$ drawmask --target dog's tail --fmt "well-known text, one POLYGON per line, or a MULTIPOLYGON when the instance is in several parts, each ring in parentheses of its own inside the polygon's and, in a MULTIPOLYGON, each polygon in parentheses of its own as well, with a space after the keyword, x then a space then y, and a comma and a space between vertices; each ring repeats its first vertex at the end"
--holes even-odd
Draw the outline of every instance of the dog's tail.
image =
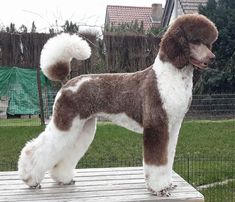
POLYGON ((40 64, 41 69, 44 74, 51 80, 56 81, 64 81, 68 75, 69 75, 71 70, 70 66, 70 62, 72 58, 75 58, 79 60, 84 60, 89 58, 91 54, 91 49, 87 42, 80 37, 76 35, 72 35, 63 33, 63 34, 58 35, 48 40, 44 46, 41 53, 40 64))

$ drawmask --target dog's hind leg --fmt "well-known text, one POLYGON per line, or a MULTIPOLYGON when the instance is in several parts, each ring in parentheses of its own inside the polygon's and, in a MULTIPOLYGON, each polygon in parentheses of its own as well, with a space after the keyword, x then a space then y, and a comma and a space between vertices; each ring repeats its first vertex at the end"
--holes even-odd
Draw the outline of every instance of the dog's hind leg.
POLYGON ((63 159, 54 166, 52 170, 50 170, 50 174, 53 179, 60 184, 72 184, 74 183, 73 179, 74 175, 74 170, 78 161, 81 159, 89 147, 93 140, 95 135, 96 129, 96 118, 91 118, 85 122, 84 126, 82 130, 78 135, 76 141, 71 146, 69 150, 67 150, 66 154, 65 154, 63 159))
POLYGON ((18 163, 18 171, 21 179, 29 186, 33 188, 37 188, 44 177, 45 172, 52 169, 55 165, 63 159, 68 158, 67 153, 70 149, 79 136, 78 135, 83 129, 83 127, 86 121, 85 119, 81 119, 77 116, 73 121, 69 130, 63 131, 58 129, 54 123, 52 119, 44 131, 36 138, 27 143, 25 147, 22 149, 20 157, 18 163))

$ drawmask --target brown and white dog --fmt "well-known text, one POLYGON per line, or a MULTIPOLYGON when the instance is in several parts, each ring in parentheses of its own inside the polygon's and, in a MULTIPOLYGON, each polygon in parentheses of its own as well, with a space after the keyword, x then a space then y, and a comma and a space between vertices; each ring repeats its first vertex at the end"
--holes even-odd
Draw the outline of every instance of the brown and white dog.
MULTIPOLYGON (((59 183, 68 184, 73 182, 73 172, 77 163, 87 150, 94 137, 96 129, 96 116, 102 116, 121 126, 139 133, 143 133, 144 145, 144 158, 143 162, 146 182, 148 190, 157 195, 168 195, 168 190, 172 189, 172 168, 179 131, 184 117, 191 103, 193 70, 195 66, 200 69, 205 69, 215 57, 210 48, 217 38, 218 32, 214 24, 203 15, 185 15, 180 17, 172 24, 164 35, 161 41, 159 53, 152 66, 144 70, 133 73, 113 74, 83 75, 69 80, 58 93, 54 102, 52 119, 44 131, 35 139, 26 144, 21 153, 18 165, 20 178, 31 187, 38 187, 43 178, 46 171, 50 171, 51 177, 59 183)), ((87 42, 75 35, 61 34, 47 41, 41 53, 41 69, 48 78, 55 81, 62 81, 70 74, 70 58, 82 60, 89 58, 91 52, 87 42)))

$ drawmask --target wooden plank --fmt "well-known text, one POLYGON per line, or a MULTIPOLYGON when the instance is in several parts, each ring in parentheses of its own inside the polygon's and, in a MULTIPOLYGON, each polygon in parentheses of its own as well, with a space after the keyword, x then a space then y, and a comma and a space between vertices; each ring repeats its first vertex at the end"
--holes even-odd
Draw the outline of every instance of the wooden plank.
MULTIPOLYGON (((135 172, 129 171, 131 172, 121 172, 123 173, 117 172, 108 172, 100 174, 98 173, 91 173, 91 175, 90 175, 86 173, 85 174, 81 173, 76 173, 75 176, 75 180, 82 181, 91 180, 95 181, 100 179, 104 180, 119 179, 133 179, 131 178, 138 179, 143 179, 143 171, 139 172, 135 172)), ((14 183, 15 179, 17 182, 19 178, 18 175, 10 176, 10 175, 8 176, 1 176, 0 179, 0 184, 4 183, 4 180, 10 180, 9 182, 13 181, 14 183)), ((182 181, 181 177, 176 175, 173 176, 174 181, 182 181)), ((51 179, 49 175, 47 173, 43 181, 48 180, 50 180, 51 179)))
MULTIPOLYGON (((111 168, 89 168, 77 169, 75 173, 98 173, 111 172, 115 172, 113 173, 120 171, 120 172, 122 171, 126 172, 124 171, 138 171, 143 172, 143 171, 142 167, 113 167, 111 168)), ((6 172, 2 171, 4 172, 0 172, 0 176, 3 175, 18 175, 17 171, 4 171, 6 172)))
POLYGON ((177 188, 171 192, 171 197, 160 197, 154 196, 148 192, 145 186, 143 171, 143 167, 131 167, 127 168, 116 168, 80 169, 76 170, 75 177, 76 183, 73 185, 61 186, 57 184, 46 174, 45 178, 42 183, 42 189, 38 190, 29 189, 18 177, 18 172, 0 172, 0 202, 17 201, 84 201, 115 201, 153 201, 176 202, 182 201, 200 202, 204 201, 203 196, 190 185, 181 178, 178 174, 174 173, 173 178, 174 184, 176 184, 177 188))
MULTIPOLYGON (((123 189, 125 190, 130 188, 133 189, 146 189, 144 181, 143 181, 136 183, 126 182, 118 184, 114 184, 104 183, 100 184, 88 183, 83 183, 77 182, 76 184, 72 185, 65 186, 61 186, 56 183, 43 183, 43 193, 51 192, 53 188, 53 192, 61 192, 62 189, 65 192, 72 190, 83 190, 86 185, 86 191, 91 191, 108 190, 112 189, 113 190, 119 190, 123 189), (109 187, 112 186, 112 188, 109 187)), ((181 182, 176 184, 180 187, 174 190, 172 191, 174 192, 192 192, 195 190, 191 187, 188 187, 188 184, 185 182, 181 182)), ((1 188, 0 191, 0 195, 3 195, 12 194, 12 186, 6 186, 1 188)), ((20 193, 24 194, 30 193, 33 191, 30 189, 26 188, 26 186, 24 185, 13 192, 15 193, 20 193)), ((39 190, 34 190, 37 191, 39 190)))

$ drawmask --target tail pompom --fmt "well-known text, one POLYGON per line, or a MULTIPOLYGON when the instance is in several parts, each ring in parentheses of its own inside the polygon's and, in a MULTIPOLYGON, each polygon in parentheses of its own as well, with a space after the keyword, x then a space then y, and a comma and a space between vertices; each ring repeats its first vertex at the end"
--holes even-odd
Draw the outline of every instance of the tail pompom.
POLYGON ((70 62, 72 58, 75 58, 79 60, 84 60, 89 58, 91 54, 91 49, 87 42, 80 37, 76 35, 72 35, 63 33, 63 34, 58 35, 48 40, 44 46, 41 52, 40 65, 41 69, 45 76, 47 76, 50 80, 57 81, 62 81, 69 75, 71 70, 70 66, 70 62))

